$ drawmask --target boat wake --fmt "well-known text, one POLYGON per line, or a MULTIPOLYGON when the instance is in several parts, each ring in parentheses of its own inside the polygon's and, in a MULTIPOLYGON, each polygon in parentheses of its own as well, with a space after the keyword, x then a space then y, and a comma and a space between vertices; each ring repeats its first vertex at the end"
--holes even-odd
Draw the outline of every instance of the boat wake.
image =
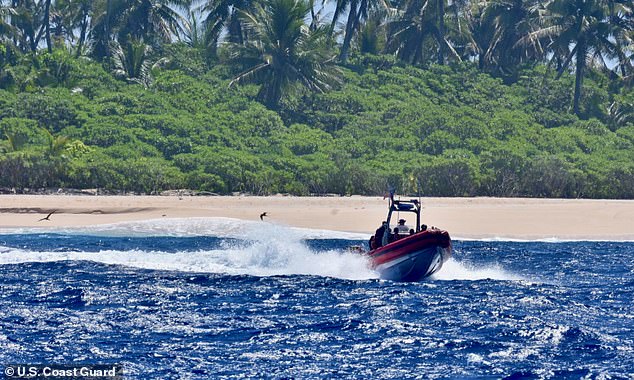
MULTIPOLYGON (((369 268, 366 257, 340 249, 313 250, 303 241, 304 233, 289 228, 272 224, 259 224, 259 229, 250 229, 247 236, 243 236, 246 240, 224 240, 217 246, 210 249, 193 249, 185 247, 172 252, 144 250, 143 248, 128 250, 79 251, 62 247, 40 251, 11 247, 0 247, 0 264, 17 264, 31 262, 78 261, 82 260, 112 265, 122 265, 136 268, 156 270, 167 270, 235 275, 273 276, 280 275, 313 275, 355 280, 372 279, 379 276, 369 268)), ((100 237, 94 237, 96 244, 100 237)))
POLYGON ((0 253, 0 265, 17 264, 33 262, 80 261, 88 261, 111 265, 120 265, 143 269, 225 274, 234 275, 272 276, 281 275, 313 275, 354 280, 378 278, 376 274, 368 267, 364 258, 354 254, 335 251, 319 252, 280 252, 257 244, 244 250, 217 250, 173 253, 140 251, 114 251, 110 250, 97 252, 38 252, 4 248, 0 253))
POLYGON ((528 279, 508 271, 496 264, 480 267, 467 264, 451 258, 451 259, 444 263, 442 269, 431 277, 433 280, 464 280, 471 281, 491 279, 492 280, 515 281, 522 281, 528 279))
MULTIPOLYGON (((350 240, 350 245, 360 240, 365 240, 365 235, 331 231, 294 228, 271 223, 248 222, 227 218, 187 218, 189 219, 154 220, 64 229, 14 229, 1 232, 14 234, 52 233, 65 236, 70 240, 79 235, 94 237, 94 245, 88 242, 85 251, 76 247, 53 246, 35 249, 19 244, 4 247, 0 238, 0 264, 18 264, 30 262, 86 261, 144 269, 239 275, 268 276, 289 275, 312 275, 354 280, 378 279, 378 273, 371 269, 367 257, 342 249, 342 243, 323 248, 311 248, 305 243, 304 239, 324 239, 319 241, 350 240), (135 249, 106 249, 98 251, 94 249, 100 237, 156 237, 167 236, 190 238, 215 236, 225 239, 221 244, 206 249, 191 245, 168 251, 139 247, 135 249)), ((431 276, 431 280, 525 280, 520 276, 509 272, 497 265, 482 267, 472 266, 451 258, 436 275, 431 276)))
MULTIPOLYGON (((237 245, 221 249, 210 250, 170 252, 133 250, 124 251, 108 250, 93 252, 33 251, 4 247, 0 247, 0 265, 34 262, 78 261, 88 261, 111 265, 119 265, 142 269, 237 275, 270 276, 289 275, 312 275, 354 280, 378 279, 378 274, 369 268, 367 259, 360 255, 341 250, 313 251, 300 242, 266 242, 258 241, 245 246, 237 245)), ((443 281, 456 280, 474 281, 487 279, 510 281, 521 281, 526 279, 516 274, 507 271, 497 265, 485 267, 473 267, 450 258, 439 272, 433 275, 430 279, 443 281)))

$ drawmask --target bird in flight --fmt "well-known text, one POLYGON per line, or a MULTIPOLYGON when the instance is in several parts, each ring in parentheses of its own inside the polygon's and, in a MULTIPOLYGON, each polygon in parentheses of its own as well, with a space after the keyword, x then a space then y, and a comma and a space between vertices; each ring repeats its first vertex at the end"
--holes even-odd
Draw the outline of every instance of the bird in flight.
POLYGON ((38 222, 41 221, 45 220, 50 221, 50 216, 56 212, 56 210, 55 210, 51 212, 47 215, 47 216, 38 220, 38 222))
POLYGON ((263 222, 265 216, 269 216, 267 214, 267 212, 262 212, 264 213, 260 214, 260 218, 263 222))

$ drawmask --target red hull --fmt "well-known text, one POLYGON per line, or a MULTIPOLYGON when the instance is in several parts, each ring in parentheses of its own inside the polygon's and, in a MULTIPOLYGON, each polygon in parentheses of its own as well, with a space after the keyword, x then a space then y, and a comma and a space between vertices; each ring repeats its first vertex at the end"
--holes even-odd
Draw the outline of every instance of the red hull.
POLYGON ((378 271, 382 278, 400 281, 417 281, 438 271, 442 265, 451 255, 451 240, 447 231, 433 229, 419 232, 392 242, 384 246, 368 252, 372 267, 378 271))

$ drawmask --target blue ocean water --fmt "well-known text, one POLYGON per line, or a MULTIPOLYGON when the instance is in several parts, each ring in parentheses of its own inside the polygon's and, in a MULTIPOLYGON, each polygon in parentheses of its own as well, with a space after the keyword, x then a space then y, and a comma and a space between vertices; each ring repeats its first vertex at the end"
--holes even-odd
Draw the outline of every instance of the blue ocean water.
POLYGON ((494 378, 634 379, 634 242, 558 242, 454 241, 454 258, 433 278, 420 283, 397 283, 379 280, 362 256, 347 252, 347 246, 365 243, 365 238, 323 233, 308 235, 280 226, 252 229, 230 236, 220 231, 202 232, 185 221, 160 231, 119 228, 98 230, 2 231, 0 241, 0 364, 16 363, 81 364, 122 364, 126 379, 287 378, 437 378, 468 379, 494 378))

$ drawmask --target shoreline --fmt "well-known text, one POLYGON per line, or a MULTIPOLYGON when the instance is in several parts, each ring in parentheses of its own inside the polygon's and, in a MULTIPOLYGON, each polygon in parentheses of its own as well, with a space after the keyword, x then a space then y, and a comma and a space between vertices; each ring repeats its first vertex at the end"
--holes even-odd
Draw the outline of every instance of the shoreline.
MULTIPOLYGON (((351 196, 302 197, 288 196, 180 196, 111 195, 103 196, 80 195, 0 195, 0 228, 64 228, 156 219, 203 217, 222 217, 259 222, 259 215, 266 210, 269 221, 294 227, 371 234, 379 226, 387 211, 387 201, 379 197, 351 196), (38 221, 54 210, 49 220, 38 221)), ((423 198, 422 223, 447 230, 453 236, 468 240, 472 239, 545 240, 551 239, 570 240, 634 241, 634 200, 552 199, 530 198, 499 198, 477 197, 473 198, 423 198)), ((402 214, 406 218, 414 215, 402 214)))

